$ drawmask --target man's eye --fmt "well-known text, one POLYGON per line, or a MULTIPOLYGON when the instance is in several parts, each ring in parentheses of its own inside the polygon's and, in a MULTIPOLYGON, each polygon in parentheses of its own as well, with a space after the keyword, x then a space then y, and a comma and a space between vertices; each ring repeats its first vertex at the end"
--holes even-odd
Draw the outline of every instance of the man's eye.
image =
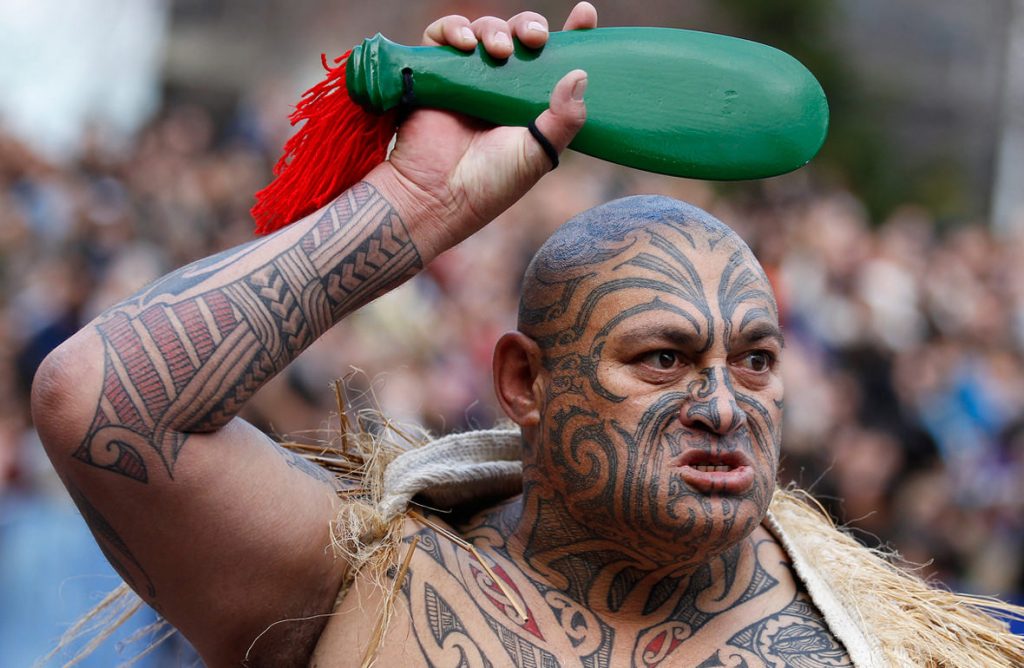
POLYGON ((752 371, 760 373, 767 371, 771 368, 774 359, 772 354, 765 351, 753 351, 746 354, 741 361, 742 366, 752 371))
POLYGON ((667 350, 655 351, 646 355, 642 358, 642 362, 647 365, 657 369, 666 370, 673 368, 678 364, 679 360, 677 353, 667 350))

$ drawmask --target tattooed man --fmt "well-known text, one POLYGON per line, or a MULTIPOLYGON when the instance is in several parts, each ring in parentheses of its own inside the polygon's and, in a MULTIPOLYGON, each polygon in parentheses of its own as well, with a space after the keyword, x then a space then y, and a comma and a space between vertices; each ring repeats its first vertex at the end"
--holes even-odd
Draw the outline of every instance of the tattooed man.
MULTIPOLYGON (((524 433, 524 494, 452 528, 489 555, 507 588, 497 587, 467 554, 423 528, 403 584, 404 597, 381 645, 380 666, 497 666, 841 666, 849 660, 789 571, 786 556, 761 524, 775 485, 782 395, 778 361, 783 343, 771 290, 750 251, 729 229, 700 211, 663 197, 618 201, 583 214, 558 231, 532 262, 523 293, 519 330, 499 340, 493 365, 500 402, 524 433)), ((488 127, 452 114, 424 109, 407 118, 390 159, 327 207, 277 233, 184 267, 106 311, 48 357, 35 379, 32 410, 49 455, 107 557, 130 586, 188 637, 209 666, 357 665, 373 631, 378 592, 359 581, 331 617, 346 568, 329 549, 331 522, 343 502, 330 475, 285 452, 235 415, 252 394, 341 318, 417 273, 433 258, 483 226, 518 199, 550 168, 550 158, 525 128, 488 127)), ((546 19, 528 11, 509 20, 445 17, 427 28, 424 42, 471 50, 479 41, 497 59, 510 55, 512 35, 533 48, 547 41, 546 19)), ((535 126, 560 151, 584 123, 586 75, 577 69, 560 80, 535 126)), ((566 30, 596 26, 594 7, 582 2, 569 14, 566 30)))

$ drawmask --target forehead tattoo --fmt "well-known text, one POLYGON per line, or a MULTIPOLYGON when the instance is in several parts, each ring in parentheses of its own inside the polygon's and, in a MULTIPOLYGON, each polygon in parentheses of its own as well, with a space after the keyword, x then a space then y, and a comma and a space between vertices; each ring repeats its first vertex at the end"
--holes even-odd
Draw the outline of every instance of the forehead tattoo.
POLYGON ((714 322, 709 300, 715 298, 724 321, 726 344, 731 340, 734 316, 746 305, 738 329, 740 334, 755 323, 777 322, 777 307, 764 272, 745 243, 725 224, 696 207, 663 196, 639 196, 620 199, 584 212, 567 222, 544 244, 532 261, 524 279, 519 315, 519 328, 537 341, 543 349, 580 343, 588 329, 591 317, 602 299, 626 289, 650 294, 615 316, 596 333, 590 349, 598 353, 604 338, 620 322, 647 310, 670 311, 688 320, 703 341, 703 351, 714 343, 714 322), (706 253, 729 254, 715 295, 710 295, 691 257, 706 253), (679 299, 696 311, 696 315, 665 300, 667 294, 679 299))

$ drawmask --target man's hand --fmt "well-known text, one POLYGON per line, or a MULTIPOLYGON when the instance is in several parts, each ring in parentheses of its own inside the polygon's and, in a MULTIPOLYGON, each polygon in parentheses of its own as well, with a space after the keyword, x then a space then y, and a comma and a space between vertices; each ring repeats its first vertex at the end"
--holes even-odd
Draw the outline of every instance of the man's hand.
MULTIPOLYGON (((461 115, 434 110, 416 110, 401 127, 390 160, 367 177, 392 203, 420 220, 421 226, 412 231, 421 254, 426 261, 469 236, 518 200, 551 168, 550 160, 526 128, 494 127, 461 115)), ((513 54, 512 36, 530 48, 540 48, 548 41, 547 19, 534 12, 523 12, 506 21, 490 16, 471 21, 455 14, 435 21, 424 31, 424 45, 447 45, 469 52, 481 42, 490 55, 501 60, 513 54)), ((536 118, 536 126, 560 152, 564 149, 584 124, 586 114, 583 96, 587 83, 586 72, 574 69, 560 80, 551 94, 549 109, 536 118)), ((593 28, 597 26, 597 12, 589 2, 578 3, 563 25, 565 30, 593 28)))

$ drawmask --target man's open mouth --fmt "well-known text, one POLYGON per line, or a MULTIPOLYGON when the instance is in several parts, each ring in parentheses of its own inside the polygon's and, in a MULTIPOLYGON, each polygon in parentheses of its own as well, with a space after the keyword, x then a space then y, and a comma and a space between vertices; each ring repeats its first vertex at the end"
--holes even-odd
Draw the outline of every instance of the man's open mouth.
POLYGON ((689 450, 675 460, 673 468, 688 486, 695 491, 707 494, 743 494, 750 489, 754 481, 754 470, 748 458, 742 452, 713 452, 701 450, 689 450))

